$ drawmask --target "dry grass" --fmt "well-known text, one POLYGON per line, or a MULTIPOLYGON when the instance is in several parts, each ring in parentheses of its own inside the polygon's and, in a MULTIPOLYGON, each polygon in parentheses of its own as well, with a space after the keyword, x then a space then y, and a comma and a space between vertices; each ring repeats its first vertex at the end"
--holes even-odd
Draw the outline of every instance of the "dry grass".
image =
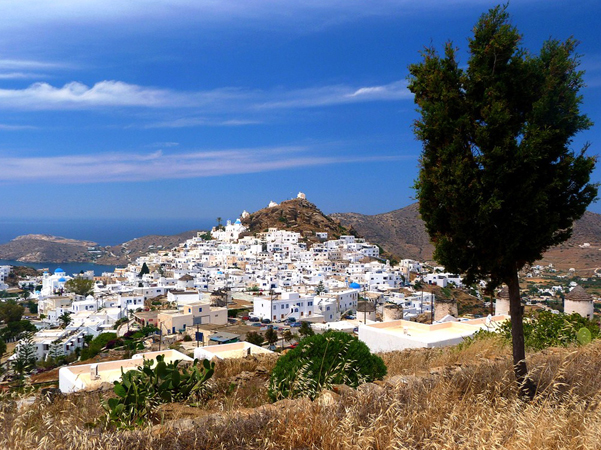
MULTIPOLYGON (((357 390, 345 389, 338 394, 327 392, 313 403, 305 399, 284 401, 251 409, 234 405, 205 409, 200 417, 180 414, 179 419, 139 431, 116 431, 88 425, 102 415, 98 402, 99 393, 62 396, 50 404, 39 401, 18 411, 15 401, 6 400, 0 404, 0 447, 10 449, 182 449, 193 448, 380 449, 601 449, 599 434, 601 427, 601 341, 582 348, 554 349, 529 356, 529 363, 540 392, 534 401, 525 403, 516 396, 508 350, 493 340, 480 342, 466 348, 408 352, 384 356, 390 372, 385 383, 367 385, 357 390)), ((216 383, 226 382, 252 370, 252 361, 222 364, 223 373, 215 378, 216 383)))

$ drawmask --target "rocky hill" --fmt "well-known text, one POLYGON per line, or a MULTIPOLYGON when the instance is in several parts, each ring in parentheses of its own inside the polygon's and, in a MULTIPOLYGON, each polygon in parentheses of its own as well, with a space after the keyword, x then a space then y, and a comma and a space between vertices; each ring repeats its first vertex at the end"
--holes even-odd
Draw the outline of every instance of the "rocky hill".
POLYGON ((334 213, 329 216, 338 221, 343 225, 351 227, 368 240, 382 246, 385 250, 398 258, 403 258, 421 260, 431 260, 434 248, 430 241, 423 222, 419 217, 418 207, 416 203, 403 208, 378 215, 365 215, 357 213, 334 213))
MULTIPOLYGON (((379 244, 386 250, 397 257, 421 260, 431 260, 434 248, 430 241, 423 222, 419 215, 417 202, 404 208, 377 215, 366 215, 355 213, 336 213, 329 216, 338 221, 343 225, 352 227, 368 240, 379 244)), ((541 263, 546 264, 552 263, 557 268, 564 271, 574 267, 577 271, 584 273, 601 266, 601 215, 587 211, 582 218, 575 223, 572 237, 565 243, 546 252, 541 263)))
POLYGON ((278 205, 262 209, 251 214, 241 221, 249 229, 249 233, 253 234, 267 231, 270 227, 299 232, 310 240, 315 232, 327 232, 330 239, 337 238, 341 235, 351 234, 355 234, 355 230, 351 227, 342 226, 339 221, 334 218, 327 216, 312 203, 305 199, 298 198, 290 200, 284 201, 278 205))
POLYGON ((88 241, 82 241, 49 235, 32 234, 20 236, 7 243, 0 246, 0 259, 23 261, 24 262, 85 262, 90 261, 91 255, 87 248, 94 248, 98 245, 94 242, 88 241))
POLYGON ((118 245, 103 248, 103 254, 95 262, 99 264, 116 265, 125 265, 139 257, 151 252, 167 251, 177 246, 181 243, 197 235, 198 230, 190 230, 179 234, 166 236, 162 235, 149 235, 134 239, 118 245))
POLYGON ((124 265, 149 252, 159 251, 163 249, 170 249, 197 234, 196 230, 168 236, 150 235, 135 239, 116 246, 103 247, 92 241, 84 241, 55 236, 34 234, 20 236, 7 243, 0 245, 0 259, 28 262, 51 262, 55 263, 74 262, 94 262, 99 264, 116 265, 124 265))

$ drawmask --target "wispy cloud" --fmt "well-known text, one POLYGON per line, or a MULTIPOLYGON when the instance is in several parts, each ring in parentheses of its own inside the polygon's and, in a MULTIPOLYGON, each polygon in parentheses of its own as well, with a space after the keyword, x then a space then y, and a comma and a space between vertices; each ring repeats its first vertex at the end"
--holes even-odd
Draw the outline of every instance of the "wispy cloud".
POLYGON ((98 82, 93 87, 77 82, 72 82, 58 88, 47 83, 36 83, 24 89, 0 89, 0 109, 45 110, 76 109, 87 109, 100 107, 191 108, 205 115, 188 116, 155 123, 150 127, 167 127, 176 128, 202 125, 215 126, 235 126, 255 124, 261 122, 255 119, 237 118, 216 119, 211 116, 218 113, 234 114, 267 109, 302 108, 361 102, 399 100, 412 98, 403 80, 384 85, 359 87, 342 85, 326 86, 292 90, 275 89, 271 90, 252 90, 228 87, 204 91, 188 92, 140 86, 115 80, 98 82))
POLYGON ((69 64, 45 61, 34 60, 12 59, 4 59, 0 58, 0 70, 38 70, 40 69, 45 70, 67 68, 75 68, 69 64))
POLYGON ((213 119, 208 119, 204 117, 183 117, 185 118, 180 118, 153 123, 145 125, 144 128, 182 128, 202 126, 241 126, 262 124, 262 121, 256 120, 234 119, 219 120, 213 119))
POLYGON ((4 124, 0 123, 0 131, 13 131, 30 130, 37 129, 37 127, 30 125, 20 125, 4 124))
POLYGON ((37 73, 17 72, 9 72, 1 73, 0 71, 0 80, 13 79, 37 79, 47 76, 42 74, 37 73))
MULTIPOLYGON (((12 108, 36 110, 55 109, 82 109, 101 106, 141 106, 145 107, 168 106, 174 102, 177 95, 165 90, 146 88, 117 81, 102 81, 90 87, 78 82, 72 82, 58 88, 46 83, 36 83, 24 89, 0 89, 0 108, 12 108)), ((183 103, 181 98, 175 103, 183 103)))
POLYGON ((404 158, 400 156, 379 155, 373 156, 349 156, 324 152, 322 148, 302 146, 285 146, 266 148, 246 148, 215 151, 200 151, 172 154, 166 154, 161 150, 146 154, 122 153, 41 157, 0 157, 0 181, 15 183, 41 182, 72 183, 127 182, 206 177, 262 172, 305 167, 360 162, 370 162, 396 160, 404 158))
POLYGON ((271 93, 272 99, 257 105, 260 108, 279 108, 312 107, 351 103, 355 103, 373 101, 386 101, 395 100, 412 99, 413 97, 407 88, 407 83, 404 81, 398 81, 388 84, 382 85, 359 87, 355 87, 344 85, 337 85, 271 93))

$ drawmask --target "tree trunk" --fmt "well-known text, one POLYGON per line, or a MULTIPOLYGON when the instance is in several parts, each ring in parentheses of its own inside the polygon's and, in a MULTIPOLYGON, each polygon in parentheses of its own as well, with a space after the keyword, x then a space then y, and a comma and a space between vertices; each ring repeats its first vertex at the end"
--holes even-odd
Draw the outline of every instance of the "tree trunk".
POLYGON ((521 301, 519 289, 519 283, 517 271, 515 271, 506 281, 508 287, 510 304, 513 356, 514 372, 521 394, 527 398, 532 399, 536 392, 536 387, 532 379, 528 378, 528 372, 526 363, 523 321, 524 310, 521 301))

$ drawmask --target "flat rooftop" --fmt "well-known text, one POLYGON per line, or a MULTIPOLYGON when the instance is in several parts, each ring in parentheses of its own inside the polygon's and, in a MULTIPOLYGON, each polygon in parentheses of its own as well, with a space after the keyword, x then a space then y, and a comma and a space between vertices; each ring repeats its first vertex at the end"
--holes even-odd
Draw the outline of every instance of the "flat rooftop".
POLYGON ((144 359, 153 360, 156 362, 156 356, 163 355, 166 363, 172 362, 176 360, 185 361, 193 361, 191 358, 175 350, 163 350, 165 351, 148 352, 135 355, 132 359, 112 361, 101 363, 64 367, 59 370, 59 387, 62 393, 74 392, 81 390, 92 390, 96 389, 103 383, 111 383, 120 379, 122 371, 125 372, 136 369, 143 364, 144 359), (97 368, 92 376, 94 367, 93 366, 97 368))
POLYGON ((365 342, 370 347, 371 351, 378 351, 382 352, 421 347, 438 347, 448 345, 454 345, 460 342, 465 338, 472 335, 481 329, 494 328, 509 318, 509 316, 496 316, 489 318, 482 318, 458 322, 448 322, 432 324, 425 324, 404 320, 368 324, 359 326, 359 339, 365 342))

